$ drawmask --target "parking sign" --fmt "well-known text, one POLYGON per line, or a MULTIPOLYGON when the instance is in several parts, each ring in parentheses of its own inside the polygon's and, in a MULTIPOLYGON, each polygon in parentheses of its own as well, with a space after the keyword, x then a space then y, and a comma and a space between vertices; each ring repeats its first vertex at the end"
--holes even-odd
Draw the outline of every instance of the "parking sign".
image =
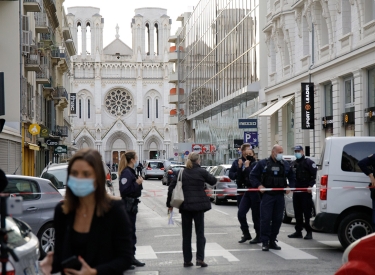
POLYGON ((244 132, 244 143, 248 143, 251 144, 252 147, 258 147, 258 132, 244 132))

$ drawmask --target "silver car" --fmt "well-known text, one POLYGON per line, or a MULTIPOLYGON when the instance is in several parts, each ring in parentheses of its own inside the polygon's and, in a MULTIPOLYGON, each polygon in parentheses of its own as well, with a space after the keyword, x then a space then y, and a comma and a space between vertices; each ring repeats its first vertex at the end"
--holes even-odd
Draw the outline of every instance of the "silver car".
POLYGON ((164 169, 165 169, 163 160, 147 160, 145 165, 142 171, 142 177, 146 180, 150 178, 157 178, 161 180, 163 178, 164 174, 164 169))
POLYGON ((63 198, 54 185, 48 180, 36 177, 15 175, 7 175, 8 184, 3 192, 8 193, 12 196, 23 196, 23 201, 22 205, 24 213, 12 215, 28 224, 31 228, 33 233, 38 237, 41 249, 40 253, 43 258, 48 251, 53 251, 54 247, 55 230, 53 226, 54 210, 57 204, 63 200, 63 198))
POLYGON ((229 178, 229 171, 232 165, 218 165, 212 174, 217 180, 217 185, 213 186, 206 184, 207 194, 213 202, 217 205, 221 204, 225 202, 229 199, 233 200, 237 200, 236 193, 237 195, 237 184, 229 178), (215 191, 219 189, 221 191, 215 191))
POLYGON ((9 261, 6 266, 7 268, 7 274, 24 275, 30 275, 39 274, 38 260, 39 256, 39 245, 37 237, 32 233, 30 227, 23 222, 15 218, 6 217, 6 230, 9 230, 8 237, 8 245, 13 248, 14 252, 19 259, 17 263, 12 256, 9 256, 9 261))

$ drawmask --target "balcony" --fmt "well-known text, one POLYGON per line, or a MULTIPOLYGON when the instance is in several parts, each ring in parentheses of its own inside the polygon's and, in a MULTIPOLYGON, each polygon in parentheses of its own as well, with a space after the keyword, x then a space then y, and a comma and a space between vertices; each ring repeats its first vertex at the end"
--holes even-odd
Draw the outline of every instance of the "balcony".
POLYGON ((58 18, 56 14, 56 1, 54 0, 43 0, 44 7, 50 22, 53 28, 54 29, 55 29, 59 26, 59 22, 58 18))
POLYGON ((176 94, 176 88, 172 88, 170 91, 169 98, 168 97, 169 101, 167 101, 171 104, 174 104, 178 102, 184 102, 185 100, 184 89, 180 88, 180 90, 179 94, 176 94))
POLYGON ((169 62, 177 62, 177 60, 181 60, 184 59, 185 53, 183 51, 183 47, 181 47, 180 45, 179 50, 180 51, 176 50, 176 46, 172 46, 170 47, 169 58, 169 62))
POLYGON ((168 119, 169 126, 170 125, 177 125, 178 123, 178 116, 170 116, 168 119))
POLYGON ((65 47, 59 46, 61 47, 56 47, 52 48, 51 53, 52 61, 54 65, 57 65, 57 69, 63 73, 68 71, 69 69, 70 60, 68 60, 69 58, 66 52, 65 47))
POLYGON ((38 0, 23 0, 23 3, 24 11, 29 12, 41 12, 41 6, 38 0))
POLYGON ((167 82, 172 83, 177 83, 178 81, 178 74, 177 72, 173 72, 169 74, 169 81, 167 82))
POLYGON ((39 54, 31 54, 27 56, 26 55, 25 64, 25 71, 33 71, 39 73, 37 72, 41 72, 40 62, 40 58, 39 54))
POLYGON ((49 65, 47 64, 42 64, 41 66, 40 64, 41 70, 41 71, 36 73, 36 84, 50 84, 50 78, 49 65))
POLYGON ((48 31, 50 32, 45 33, 41 33, 40 36, 40 41, 43 43, 44 47, 48 47, 54 44, 55 44, 54 41, 55 39, 54 38, 51 30, 48 31))
POLYGON ((61 86, 60 87, 56 87, 52 93, 52 99, 58 104, 56 104, 59 109, 61 110, 65 109, 68 105, 68 94, 65 88, 61 86))
POLYGON ((35 21, 35 29, 36 33, 48 33, 49 31, 49 29, 47 21, 47 14, 43 12, 39 13, 35 13, 34 15, 35 21))
POLYGON ((52 93, 53 93, 55 89, 52 86, 52 82, 50 77, 48 84, 43 84, 43 94, 44 98, 48 100, 52 100, 53 99, 52 97, 52 93))
POLYGON ((33 96, 34 92, 34 87, 29 83, 28 83, 26 78, 22 78, 22 82, 21 101, 21 108, 22 120, 25 121, 32 121, 34 117, 34 105, 33 107, 34 100, 33 96))
POLYGON ((60 126, 56 125, 55 127, 55 131, 52 131, 51 135, 52 134, 54 136, 64 137, 68 137, 68 132, 69 134, 68 127, 69 126, 60 126))

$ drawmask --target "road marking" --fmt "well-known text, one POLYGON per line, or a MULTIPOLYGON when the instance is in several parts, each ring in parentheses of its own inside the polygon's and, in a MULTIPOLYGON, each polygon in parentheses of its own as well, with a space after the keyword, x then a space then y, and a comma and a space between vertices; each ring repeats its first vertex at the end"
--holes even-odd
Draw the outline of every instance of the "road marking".
MULTIPOLYGON (((230 262, 240 261, 239 260, 238 258, 237 258, 227 250, 223 248, 223 247, 216 243, 206 243, 205 250, 205 256, 221 256, 225 258, 230 262)), ((192 243, 192 247, 196 247, 196 243, 192 243)))
POLYGON ((226 235, 229 233, 205 233, 205 235, 226 235))
POLYGON ((157 255, 156 254, 151 246, 137 246, 136 249, 136 258, 141 259, 157 259, 157 255))
POLYGON ((325 245, 330 246, 336 248, 342 248, 342 246, 340 242, 338 241, 317 241, 325 245))
MULTIPOLYGON (((269 251, 287 260, 306 259, 318 259, 318 258, 307 253, 301 250, 291 246, 287 244, 280 241, 277 242, 277 243, 281 248, 281 250, 276 250, 270 249, 269 251)), ((260 244, 259 244, 260 246, 262 245, 260 244)))
POLYGON ((164 237, 178 236, 182 236, 179 234, 172 234, 168 235, 156 235, 154 236, 155 238, 164 237))
POLYGON ((227 215, 230 215, 227 213, 216 209, 212 209, 220 213, 227 215))

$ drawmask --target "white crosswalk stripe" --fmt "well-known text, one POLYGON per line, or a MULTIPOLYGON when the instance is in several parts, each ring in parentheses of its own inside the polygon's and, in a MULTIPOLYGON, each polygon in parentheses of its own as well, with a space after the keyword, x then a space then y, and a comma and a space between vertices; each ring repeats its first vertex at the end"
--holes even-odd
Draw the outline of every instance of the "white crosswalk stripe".
POLYGON ((281 250, 276 250, 270 249, 269 251, 287 260, 293 260, 312 259, 318 259, 318 258, 307 253, 301 250, 291 246, 283 242, 279 241, 277 243, 281 248, 281 250))

